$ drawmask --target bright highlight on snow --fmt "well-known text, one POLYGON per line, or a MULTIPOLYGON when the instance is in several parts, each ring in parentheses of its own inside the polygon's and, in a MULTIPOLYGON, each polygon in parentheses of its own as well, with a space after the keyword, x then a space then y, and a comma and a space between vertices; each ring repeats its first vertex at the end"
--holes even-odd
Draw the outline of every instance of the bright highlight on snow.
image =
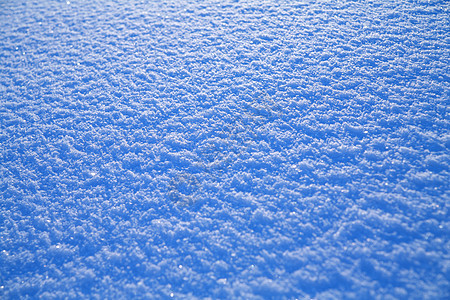
POLYGON ((450 157, 449 108, 449 1, 341 1, 337 0, 285 1, 190 1, 1 1, 0 5, 0 299, 422 299, 450 299, 449 212, 450 157))

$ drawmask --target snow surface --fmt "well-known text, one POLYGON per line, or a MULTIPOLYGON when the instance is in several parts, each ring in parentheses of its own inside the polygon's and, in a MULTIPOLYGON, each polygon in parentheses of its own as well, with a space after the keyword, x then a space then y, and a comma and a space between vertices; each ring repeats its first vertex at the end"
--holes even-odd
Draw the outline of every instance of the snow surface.
POLYGON ((0 299, 32 298, 53 299, 69 298, 116 299, 122 298, 229 299, 450 299, 449 183, 450 149, 449 114, 450 19, 448 1, 341 1, 337 0, 279 1, 182 0, 176 1, 27 1, 0 1, 0 299))

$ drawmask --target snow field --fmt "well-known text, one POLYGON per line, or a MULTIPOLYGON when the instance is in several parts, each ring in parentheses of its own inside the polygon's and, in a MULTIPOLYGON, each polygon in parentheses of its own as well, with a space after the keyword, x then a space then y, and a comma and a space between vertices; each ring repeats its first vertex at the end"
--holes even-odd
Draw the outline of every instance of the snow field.
POLYGON ((449 157, 450 140, 448 116, 449 84, 449 4, 441 1, 69 1, 48 0, 0 2, 0 297, 8 299, 27 298, 255 299, 445 299, 449 297, 449 157))

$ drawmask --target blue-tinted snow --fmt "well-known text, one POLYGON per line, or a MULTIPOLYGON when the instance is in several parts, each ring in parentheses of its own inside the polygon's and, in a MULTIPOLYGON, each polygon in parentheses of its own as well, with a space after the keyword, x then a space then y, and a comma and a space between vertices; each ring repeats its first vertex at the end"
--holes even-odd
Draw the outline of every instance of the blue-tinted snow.
POLYGON ((272 299, 317 298, 437 299, 450 297, 449 184, 450 147, 449 116, 449 1, 189 1, 16 1, 0 2, 0 298, 28 298, 185 298, 272 299))

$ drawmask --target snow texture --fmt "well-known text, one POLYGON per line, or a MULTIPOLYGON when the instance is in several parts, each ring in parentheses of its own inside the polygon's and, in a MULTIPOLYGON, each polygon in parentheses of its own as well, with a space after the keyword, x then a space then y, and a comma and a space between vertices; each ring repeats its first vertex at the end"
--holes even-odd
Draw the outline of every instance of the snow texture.
POLYGON ((450 299, 449 183, 450 147, 449 116, 450 17, 448 1, 316 0, 298 1, 276 0, 83 1, 17 0, 0 2, 0 298, 183 299, 450 299))

